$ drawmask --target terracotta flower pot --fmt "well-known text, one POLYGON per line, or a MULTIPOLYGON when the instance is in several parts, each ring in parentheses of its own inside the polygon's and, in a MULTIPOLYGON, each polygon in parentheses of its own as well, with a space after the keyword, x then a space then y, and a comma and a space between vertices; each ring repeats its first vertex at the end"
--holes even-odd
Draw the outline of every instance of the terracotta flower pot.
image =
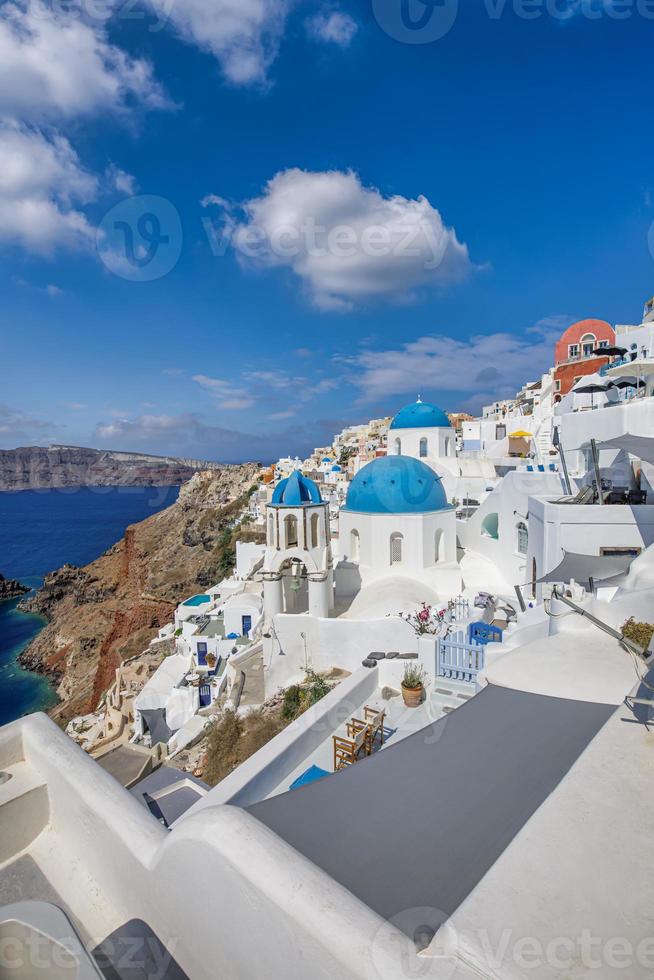
POLYGON ((403 699, 406 706, 413 708, 417 707, 421 704, 423 692, 423 686, 421 685, 415 688, 410 688, 402 684, 401 686, 403 699))

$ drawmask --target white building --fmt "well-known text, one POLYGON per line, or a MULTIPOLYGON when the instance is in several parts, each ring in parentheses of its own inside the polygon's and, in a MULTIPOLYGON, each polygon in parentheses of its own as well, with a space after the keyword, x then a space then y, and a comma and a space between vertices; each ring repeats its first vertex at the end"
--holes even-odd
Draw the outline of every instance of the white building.
POLYGON ((345 505, 339 513, 339 536, 341 557, 345 563, 337 573, 337 595, 340 583, 347 590, 346 582, 355 580, 362 591, 377 580, 391 576, 411 578, 440 594, 454 595, 461 588, 461 576, 457 561, 455 519, 454 509, 449 505, 440 477, 423 460, 403 455, 381 457, 364 466, 351 483, 345 505))
POLYGON ((322 498, 316 484, 296 470, 276 486, 271 502, 266 509, 267 544, 263 567, 265 617, 268 621, 281 612, 299 612, 308 609, 313 615, 327 617, 333 604, 332 558, 330 540, 329 505, 322 498))

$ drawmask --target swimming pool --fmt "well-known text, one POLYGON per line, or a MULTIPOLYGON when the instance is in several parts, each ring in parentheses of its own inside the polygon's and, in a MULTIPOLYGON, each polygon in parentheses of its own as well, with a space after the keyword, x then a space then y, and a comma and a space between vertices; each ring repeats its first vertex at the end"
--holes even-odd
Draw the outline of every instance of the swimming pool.
POLYGON ((207 603, 211 601, 211 596, 204 594, 200 595, 196 595, 190 598, 183 603, 183 605, 188 606, 198 606, 207 603))

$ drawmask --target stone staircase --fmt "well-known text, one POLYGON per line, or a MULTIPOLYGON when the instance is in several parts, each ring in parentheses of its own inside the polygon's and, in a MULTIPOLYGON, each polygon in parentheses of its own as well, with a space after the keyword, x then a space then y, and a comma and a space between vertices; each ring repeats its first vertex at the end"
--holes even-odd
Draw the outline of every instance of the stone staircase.
POLYGON ((443 715, 449 714, 468 701, 475 695, 475 688, 473 684, 466 683, 443 677, 437 677, 431 692, 431 701, 434 707, 440 707, 443 715))

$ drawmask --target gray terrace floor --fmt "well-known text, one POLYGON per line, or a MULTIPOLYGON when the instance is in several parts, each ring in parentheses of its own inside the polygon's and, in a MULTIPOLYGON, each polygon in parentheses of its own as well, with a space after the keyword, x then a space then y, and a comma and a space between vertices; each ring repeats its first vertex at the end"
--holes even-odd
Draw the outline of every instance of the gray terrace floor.
POLYGON ((108 772, 123 786, 129 788, 145 775, 151 765, 151 761, 149 755, 125 745, 123 745, 96 759, 99 765, 108 772))
MULTIPOLYGON (((375 752, 386 749, 459 708, 474 696, 474 687, 470 684, 438 678, 435 688, 431 690, 427 699, 417 708, 406 708, 401 695, 386 700, 379 689, 353 712, 353 716, 362 718, 364 705, 386 710, 384 748, 376 741, 375 752)), ((302 763, 272 791, 268 798, 284 793, 296 779, 314 765, 333 774, 333 735, 347 736, 346 720, 340 727, 329 734, 314 752, 310 753, 302 763)))
POLYGON ((247 810, 387 920, 392 919, 411 937, 419 929, 436 930, 459 906, 554 789, 615 710, 614 706, 551 698, 489 686, 459 709, 351 767, 302 788, 262 801, 247 810), (434 921, 424 922, 427 908, 434 921))

